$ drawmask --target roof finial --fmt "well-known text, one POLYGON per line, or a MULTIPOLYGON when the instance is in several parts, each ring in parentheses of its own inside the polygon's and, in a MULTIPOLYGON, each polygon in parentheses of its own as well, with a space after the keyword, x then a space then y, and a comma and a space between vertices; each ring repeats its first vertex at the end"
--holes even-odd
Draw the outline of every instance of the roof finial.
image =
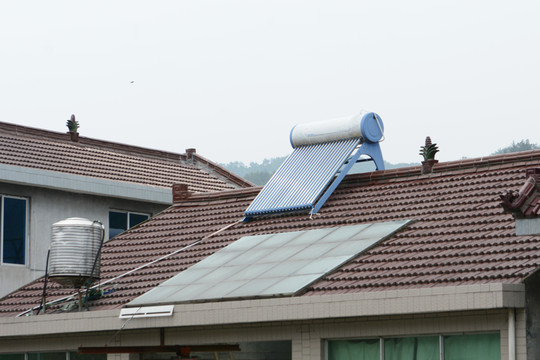
POLYGON ((420 151, 420 155, 424 156, 424 161, 431 160, 435 158, 435 154, 439 151, 437 147, 437 144, 433 144, 431 138, 427 135, 425 142, 425 146, 421 146, 420 151))
POLYGON ((71 141, 78 142, 79 138, 78 137, 78 132, 79 124, 77 120, 76 121, 75 116, 76 115, 72 114, 70 119, 68 120, 67 121, 66 126, 68 127, 69 133, 71 137, 71 141))
POLYGON ((432 173, 434 164, 438 163, 438 160, 435 160, 435 155, 438 151, 437 144, 433 144, 431 138, 427 136, 425 141, 425 145, 421 146, 419 154, 423 156, 424 160, 422 163, 422 174, 427 174, 432 173))
POLYGON ((77 132, 79 127, 79 124, 77 120, 76 122, 75 116, 76 115, 72 114, 71 117, 67 122, 66 126, 68 127, 70 133, 71 132, 77 132))

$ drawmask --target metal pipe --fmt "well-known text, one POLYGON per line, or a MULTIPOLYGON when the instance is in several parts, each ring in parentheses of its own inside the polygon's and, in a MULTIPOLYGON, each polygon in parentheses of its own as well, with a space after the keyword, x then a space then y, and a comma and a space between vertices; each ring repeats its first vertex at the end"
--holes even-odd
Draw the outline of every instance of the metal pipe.
POLYGON ((50 253, 50 249, 49 247, 47 254, 46 261, 46 265, 44 278, 44 282, 42 295, 42 299, 39 307, 37 310, 36 316, 37 314, 38 316, 40 312, 43 308, 43 313, 45 313, 46 309, 46 292, 48 276, 48 269, 50 253))
POLYGON ((515 309, 513 308, 509 308, 508 311, 508 359, 511 360, 515 360, 516 356, 516 347, 515 320, 515 309))

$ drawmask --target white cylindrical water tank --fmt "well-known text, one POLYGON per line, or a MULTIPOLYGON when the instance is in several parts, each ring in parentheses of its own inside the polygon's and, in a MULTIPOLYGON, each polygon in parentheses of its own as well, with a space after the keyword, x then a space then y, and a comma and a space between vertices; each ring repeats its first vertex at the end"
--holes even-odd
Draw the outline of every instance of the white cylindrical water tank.
POLYGON ((102 224, 97 221, 92 221, 82 218, 69 218, 53 224, 49 260, 48 278, 67 287, 79 288, 92 282, 99 279, 100 269, 100 262, 99 255, 103 239, 104 229, 102 224))
POLYGON ((354 116, 332 119, 296 125, 291 131, 290 136, 290 141, 293 148, 303 146, 336 141, 354 138, 362 138, 366 141, 375 143, 381 140, 384 135, 384 126, 381 119, 377 114, 372 112, 363 111, 354 116))

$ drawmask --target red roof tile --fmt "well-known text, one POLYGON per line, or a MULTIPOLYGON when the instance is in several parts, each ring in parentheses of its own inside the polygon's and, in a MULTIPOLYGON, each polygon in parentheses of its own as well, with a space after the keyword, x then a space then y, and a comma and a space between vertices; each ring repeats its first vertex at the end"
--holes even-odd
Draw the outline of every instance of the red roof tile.
MULTIPOLYGON (((504 212, 499 195, 506 189, 517 189, 522 185, 525 168, 540 166, 540 150, 510 155, 437 164, 432 174, 420 176, 420 166, 347 176, 322 208, 312 219, 306 214, 292 214, 256 219, 247 223, 241 222, 219 233, 215 232, 242 219, 244 211, 261 188, 255 188, 207 194, 194 194, 187 201, 176 204, 142 225, 119 236, 104 246, 102 256, 102 282, 120 277, 102 287, 106 295, 89 303, 92 310, 118 308, 178 273, 238 239, 248 235, 285 232, 405 219, 414 220, 406 228, 311 285, 301 296, 482 283, 518 283, 540 267, 540 236, 516 236, 513 216, 504 212), (191 244, 185 250, 125 276, 120 275, 191 244)), ((42 282, 37 281, 0 300, 0 316, 14 316, 39 304, 42 282)), ((47 291, 48 300, 72 294, 71 290, 52 284, 47 291)))
POLYGON ((190 185, 190 191, 201 192, 218 191, 253 186, 249 182, 196 154, 192 155, 190 159, 185 155, 171 153, 81 137, 78 142, 71 141, 69 134, 65 134, 31 128, 0 122, 0 164, 32 168, 37 169, 125 182, 169 188, 175 183, 184 183, 190 185))

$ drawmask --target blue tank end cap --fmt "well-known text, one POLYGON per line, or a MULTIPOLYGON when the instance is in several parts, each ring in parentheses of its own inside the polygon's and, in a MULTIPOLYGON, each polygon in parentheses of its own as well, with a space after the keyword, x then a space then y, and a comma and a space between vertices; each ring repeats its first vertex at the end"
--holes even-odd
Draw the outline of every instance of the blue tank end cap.
POLYGON ((375 143, 381 140, 383 136, 384 129, 384 125, 380 117, 376 113, 370 112, 362 116, 361 125, 361 131, 363 136, 365 140, 375 143))
POLYGON ((289 136, 289 140, 292 148, 293 147, 294 149, 295 145, 294 147, 293 137, 293 133, 297 125, 294 125, 290 132, 289 136))

